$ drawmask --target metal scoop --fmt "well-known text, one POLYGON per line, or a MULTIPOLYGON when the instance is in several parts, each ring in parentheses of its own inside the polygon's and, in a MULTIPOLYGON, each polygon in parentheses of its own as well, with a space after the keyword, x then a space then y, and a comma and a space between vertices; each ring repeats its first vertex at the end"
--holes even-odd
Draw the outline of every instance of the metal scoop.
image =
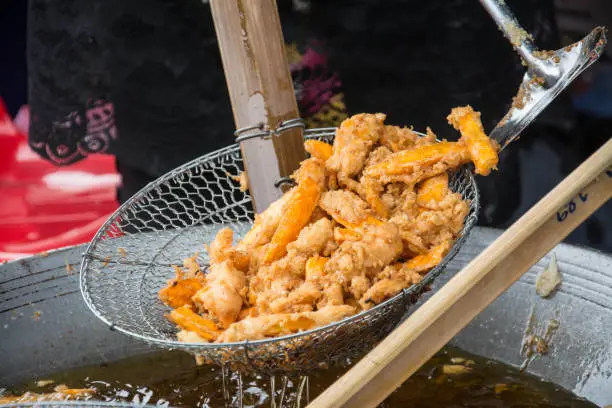
POLYGON ((532 41, 532 37, 518 22, 516 18, 503 0, 480 0, 481 3, 513 46, 522 59, 527 68, 517 94, 509 111, 490 133, 490 137, 496 140, 502 149, 518 137, 521 132, 580 74, 600 57, 607 41, 604 27, 597 27, 581 40, 575 43, 555 51, 540 51, 532 41))

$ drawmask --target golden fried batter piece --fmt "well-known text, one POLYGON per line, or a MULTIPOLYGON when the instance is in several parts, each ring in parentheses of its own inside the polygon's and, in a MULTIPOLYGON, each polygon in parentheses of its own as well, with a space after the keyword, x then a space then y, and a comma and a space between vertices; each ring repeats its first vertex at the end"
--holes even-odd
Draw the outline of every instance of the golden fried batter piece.
POLYGON ((414 257, 402 265, 406 268, 406 269, 418 273, 426 273, 440 263, 452 246, 451 240, 446 240, 432 248, 428 253, 414 257))
POLYGON ((159 291, 159 298, 168 305, 173 308, 177 308, 186 305, 194 305, 192 298, 202 287, 203 278, 184 278, 185 273, 178 267, 174 266, 176 274, 176 277, 168 281, 168 285, 159 291))
POLYGON ((381 199, 389 210, 390 216, 394 216, 401 213, 406 213, 410 216, 416 215, 416 195, 414 192, 414 187, 411 185, 407 185, 403 183, 391 183, 384 186, 384 190, 381 194, 381 199))
MULTIPOLYGON (((186 305, 172 310, 166 317, 184 330, 195 333, 199 337, 204 339, 207 341, 211 341, 216 339, 218 335, 218 329, 215 323, 209 319, 207 319, 194 312, 192 308, 186 305)), ((195 338, 191 337, 189 338, 193 339, 195 338)))
POLYGON ((262 260, 264 264, 268 264, 280 258, 286 254, 287 249, 287 245, 295 240, 302 229, 309 221, 318 203, 322 192, 326 185, 325 172, 322 162, 315 158, 304 161, 295 176, 298 183, 295 189, 292 199, 281 218, 277 228, 265 252, 262 260))
POLYGON ((410 149, 414 147, 416 142, 421 138, 410 128, 386 125, 382 134, 380 137, 380 144, 386 148, 393 152, 410 149))
MULTIPOLYGON (((389 207, 381 197, 384 187, 378 180, 367 176, 361 176, 359 183, 353 181, 345 182, 346 187, 357 194, 363 199, 365 200, 378 216, 384 218, 388 217, 389 211, 389 207)), ((393 152, 390 149, 384 146, 380 146, 371 152, 366 161, 365 167, 371 166, 381 162, 393 152)))
POLYGON ((280 313, 303 312, 314 310, 315 305, 323 295, 321 285, 315 282, 309 281, 305 281, 285 296, 272 300, 269 305, 268 309, 270 313, 280 313))
POLYGON ((225 174, 227 174, 229 178, 238 183, 239 183, 239 190, 242 192, 246 192, 248 189, 248 179, 247 174, 244 170, 237 175, 232 175, 228 173, 225 174))
POLYGON ((342 319, 355 313, 355 308, 347 305, 329 306, 313 312, 309 312, 285 314, 272 314, 251 318, 247 318, 231 325, 217 340, 217 342, 235 342, 247 340, 253 340, 290 334, 311 329, 317 327, 323 326, 342 319))
POLYGON ((404 282, 404 288, 406 288, 421 281, 423 277, 420 273, 412 269, 405 263, 393 263, 384 268, 376 277, 377 282, 384 280, 391 280, 400 281, 404 282))
POLYGON ((259 311, 258 308, 254 307, 248 307, 250 308, 242 309, 237 320, 239 321, 244 319, 248 317, 255 317, 259 315, 259 311))
POLYGON ((370 178, 362 178, 361 183, 352 178, 357 176, 365 165, 375 163, 391 152, 388 148, 381 146, 371 152, 370 151, 384 132, 384 115, 358 115, 344 121, 338 130, 334 144, 334 153, 327 163, 327 168, 333 172, 337 172, 337 180, 340 185, 363 197, 380 216, 387 216, 387 209, 380 199, 379 194, 382 189, 378 182, 370 178))
POLYGON ((326 278, 326 273, 324 268, 329 259, 329 258, 316 255, 307 260, 305 272, 305 284, 309 284, 318 288, 321 292, 316 305, 317 309, 320 309, 326 306, 336 306, 344 304, 344 294, 341 285, 326 278))
POLYGON ((406 287, 408 286, 404 280, 394 279, 384 279, 379 281, 378 281, 367 290, 360 298, 359 303, 362 308, 366 310, 381 302, 394 296, 406 287))
POLYGON ((398 226, 400 235, 403 241, 404 248, 403 257, 410 257, 416 254, 423 254, 427 252, 427 247, 422 238, 419 231, 414 231, 411 229, 415 219, 410 217, 406 214, 402 214, 400 213, 390 218, 390 222, 398 226))
POLYGON ((498 162, 498 153, 499 147, 495 141, 487 137, 484 131, 479 112, 475 112, 471 106, 466 106, 453 108, 447 119, 452 126, 462 134, 461 140, 468 146, 472 160, 474 163, 476 173, 485 176, 489 174, 492 169, 496 169, 498 162))
POLYGON ((294 188, 287 192, 279 199, 271 204, 266 210, 261 213, 256 215, 253 226, 235 248, 238 250, 247 252, 262 245, 269 243, 276 230, 285 211, 292 199, 296 189, 294 188))
POLYGON ((192 278, 196 277, 201 276, 201 271, 200 266, 197 261, 199 254, 197 251, 193 256, 188 258, 184 259, 183 266, 186 271, 185 276, 188 278, 192 278))
POLYGON ((360 184, 362 186, 360 194, 379 217, 383 218, 387 218, 389 214, 389 208, 381 196, 384 190, 384 186, 375 179, 366 176, 362 176, 360 184))
POLYGON ((395 263, 387 266, 378 275, 377 280, 363 295, 358 302, 363 309, 368 309, 377 304, 394 296, 402 290, 420 282, 423 278, 420 272, 424 272, 432 268, 439 263, 448 247, 441 247, 433 250, 429 253, 425 255, 420 255, 405 263, 395 263))
POLYGON ((337 131, 333 147, 333 155, 325 162, 328 169, 337 173, 339 182, 342 184, 360 172, 370 152, 378 141, 384 129, 384 121, 387 115, 380 114, 359 114, 345 120, 341 124, 337 131))
POLYGON ((385 146, 379 146, 372 151, 368 157, 365 163, 365 168, 379 163, 392 154, 393 152, 391 149, 385 146))
POLYGON ((207 248, 209 255, 210 263, 219 263, 228 260, 229 256, 228 251, 232 249, 233 239, 233 231, 228 228, 223 228, 217 232, 215 238, 207 248))
POLYGON ((257 307, 259 313, 269 313, 270 305, 276 300, 287 297, 290 293, 301 285, 304 280, 305 272, 305 267, 308 257, 295 252, 291 252, 279 260, 267 265, 261 265, 255 273, 250 278, 249 284, 248 299, 250 305, 257 307))
POLYGON ((310 179, 306 179, 296 187, 295 195, 286 212, 283 216, 264 254, 263 263, 268 264, 280 258, 286 253, 287 245, 296 239, 300 231, 307 223, 315 209, 320 196, 320 190, 316 183, 310 179))
POLYGON ((340 227, 334 228, 334 239, 339 245, 346 241, 358 241, 363 238, 362 234, 352 229, 340 227))
POLYGON ((309 311, 313 310, 314 304, 323 296, 322 287, 319 279, 315 279, 311 276, 315 270, 321 269, 328 258, 320 257, 328 248, 333 239, 332 221, 327 218, 323 218, 303 229, 295 242, 288 245, 288 252, 285 258, 273 265, 268 269, 263 268, 262 273, 258 273, 257 278, 263 281, 263 286, 257 287, 253 286, 251 290, 257 297, 257 304, 272 313, 309 311), (309 260, 304 263, 305 258, 309 260))
POLYGON ((196 293, 192 298, 194 303, 201 311, 206 311, 219 320, 222 326, 226 327, 236 320, 242 308, 243 302, 243 295, 246 291, 246 278, 244 273, 233 266, 231 262, 227 260, 217 264, 211 264, 209 273, 206 276, 206 281, 205 286, 196 293))
POLYGON ((345 304, 345 299, 344 292, 342 286, 338 283, 328 282, 324 287, 323 292, 323 296, 321 300, 317 303, 317 307, 319 310, 327 306, 337 306, 345 304))
POLYGON ((318 205, 329 214, 335 221, 344 226, 349 227, 354 227, 359 225, 365 221, 368 217, 374 215, 369 208, 367 203, 354 193, 346 190, 336 190, 334 191, 328 191, 323 194, 318 205))
POLYGON ((423 137, 418 138, 415 142, 415 147, 417 147, 434 144, 437 140, 437 137, 430 127, 426 127, 426 135, 423 137))
POLYGON ((390 222, 398 226, 402 237, 408 244, 409 248, 415 253, 422 254, 428 251, 431 247, 456 237, 463 227, 464 222, 469 210, 468 204, 462 200, 460 195, 456 193, 450 193, 433 209, 424 209, 415 217, 409 217, 404 214, 400 214, 391 218, 390 222))
POLYGON ((228 260, 237 268, 244 271, 248 268, 250 260, 248 254, 244 251, 233 248, 233 231, 228 228, 223 228, 217 232, 215 238, 207 248, 209 254, 210 264, 216 264, 228 260))
POLYGON ((206 343, 211 339, 205 338, 197 334, 196 332, 187 330, 181 330, 176 334, 178 341, 186 343, 206 343))
MULTIPOLYGON (((325 288, 320 278, 314 279, 313 272, 322 269, 328 258, 319 256, 332 251, 327 250, 333 242, 332 222, 328 219, 321 219, 302 230, 297 240, 288 246, 288 252, 285 257, 269 266, 260 267, 255 277, 252 278, 249 294, 251 303, 257 306, 259 310, 269 313, 313 311, 313 305, 325 297, 325 288)), ((322 272, 318 274, 322 276, 322 272)))
POLYGON ((294 173, 292 177, 296 181, 298 185, 308 179, 310 179, 315 182, 321 191, 325 190, 326 184, 326 178, 327 172, 325 166, 325 162, 315 157, 312 157, 301 162, 300 166, 294 173))
MULTIPOLYGON (((355 241, 345 241, 331 256, 325 267, 325 271, 331 280, 342 285, 346 290, 351 291, 352 278, 359 276, 371 276, 395 260, 402 251, 403 247, 401 237, 398 229, 394 224, 382 222, 378 224, 365 223, 356 230, 362 235, 362 239, 355 241)), ((360 288, 352 288, 358 292, 360 288)))
POLYGON ((436 203, 441 201, 445 198, 449 191, 448 182, 448 174, 446 172, 422 181, 417 187, 417 194, 416 201, 419 206, 428 207, 432 202, 436 203))
POLYGON ((364 274, 352 277, 349 287, 349 293, 356 299, 360 299, 363 295, 371 286, 371 282, 369 278, 364 274))
POLYGON ((456 168, 470 161, 470 154, 467 148, 463 143, 457 142, 442 142, 434 144, 421 146, 410 150, 400 151, 389 156, 381 162, 364 169, 364 175, 377 179, 380 183, 402 182, 408 184, 415 184, 425 179, 447 171, 452 168, 456 168))
POLYGON ((333 146, 327 143, 317 140, 307 140, 304 144, 305 149, 311 156, 323 161, 327 161, 331 157, 333 153, 333 146))
POLYGON ((303 228, 295 241, 287 245, 287 250, 289 254, 295 253, 308 256, 312 256, 316 254, 322 254, 333 239, 333 226, 332 221, 327 218, 322 218, 303 228))
POLYGON ((321 280, 325 274, 324 269, 325 264, 328 262, 329 258, 328 258, 315 255, 307 260, 305 271, 305 280, 308 282, 321 282, 321 280))

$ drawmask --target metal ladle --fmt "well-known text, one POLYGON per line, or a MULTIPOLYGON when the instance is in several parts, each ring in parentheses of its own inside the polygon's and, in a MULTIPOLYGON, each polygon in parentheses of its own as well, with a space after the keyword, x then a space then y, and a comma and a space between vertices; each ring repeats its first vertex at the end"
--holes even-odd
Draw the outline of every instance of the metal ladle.
POLYGON ((502 149, 518 137, 523 130, 579 75, 600 57, 607 41, 604 27, 597 27, 581 40, 573 44, 554 51, 540 51, 532 41, 532 37, 519 23, 514 15, 503 0, 480 0, 481 3, 513 46, 516 51, 521 57, 527 69, 510 109, 504 117, 490 133, 490 137, 496 140, 502 149))

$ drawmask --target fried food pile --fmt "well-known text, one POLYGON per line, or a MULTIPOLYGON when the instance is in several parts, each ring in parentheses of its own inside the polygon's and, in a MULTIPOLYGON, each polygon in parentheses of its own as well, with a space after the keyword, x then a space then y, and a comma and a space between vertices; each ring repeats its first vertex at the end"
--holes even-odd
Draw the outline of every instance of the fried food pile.
POLYGON ((232 342, 281 336, 326 325, 372 307, 416 283, 443 259, 461 230, 470 205, 450 189, 448 172, 472 161, 477 174, 486 175, 498 164, 498 145, 485 135, 479 113, 467 106, 453 109, 447 121, 462 134, 458 142, 438 141, 430 128, 424 138, 409 129, 384 124, 385 114, 359 114, 346 119, 337 130, 333 146, 317 140, 306 140, 305 147, 310 156, 293 175, 296 185, 256 217, 252 229, 235 245, 231 229, 221 229, 207 248, 210 261, 209 272, 204 274, 194 257, 186 259, 183 268, 175 267, 176 275, 159 293, 159 298, 173 309, 167 317, 179 327, 178 340, 185 342, 232 342))

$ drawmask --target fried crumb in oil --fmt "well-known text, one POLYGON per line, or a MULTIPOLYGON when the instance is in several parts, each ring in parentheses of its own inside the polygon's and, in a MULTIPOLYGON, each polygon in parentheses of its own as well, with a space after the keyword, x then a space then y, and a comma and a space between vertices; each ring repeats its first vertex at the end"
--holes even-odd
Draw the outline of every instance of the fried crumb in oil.
POLYGON ((239 190, 242 192, 246 192, 248 189, 248 179, 247 174, 244 170, 237 175, 232 175, 226 172, 229 178, 238 183, 239 183, 239 190))
POLYGON ((446 364, 442 366, 442 373, 445 375, 459 375, 469 373, 473 370, 471 368, 464 365, 458 364, 446 364))
POLYGON ((49 385, 51 385, 55 383, 55 381, 53 380, 40 380, 36 382, 36 386, 40 388, 45 387, 49 385))

